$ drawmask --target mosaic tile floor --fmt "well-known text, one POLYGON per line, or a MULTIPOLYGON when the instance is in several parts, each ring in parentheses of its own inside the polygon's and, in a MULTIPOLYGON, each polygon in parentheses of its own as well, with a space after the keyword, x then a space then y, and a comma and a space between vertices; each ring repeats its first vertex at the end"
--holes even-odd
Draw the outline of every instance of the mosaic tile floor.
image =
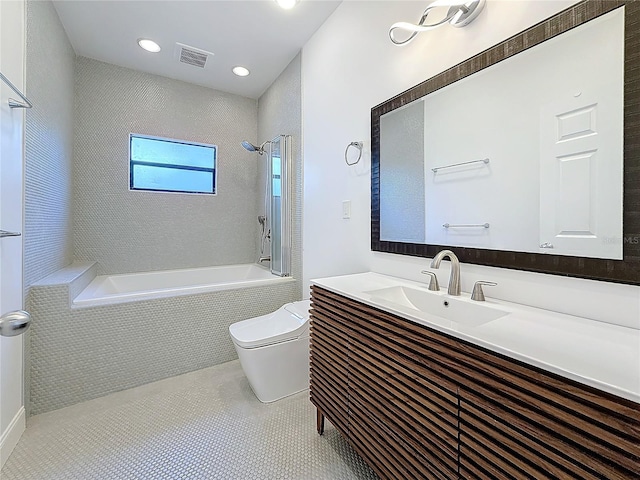
POLYGON ((315 432, 315 410, 304 392, 265 406, 255 398, 237 360, 228 363, 110 395, 31 418, 26 431, 0 474, 1 480, 144 479, 373 479, 377 478, 330 424, 322 437, 315 432))

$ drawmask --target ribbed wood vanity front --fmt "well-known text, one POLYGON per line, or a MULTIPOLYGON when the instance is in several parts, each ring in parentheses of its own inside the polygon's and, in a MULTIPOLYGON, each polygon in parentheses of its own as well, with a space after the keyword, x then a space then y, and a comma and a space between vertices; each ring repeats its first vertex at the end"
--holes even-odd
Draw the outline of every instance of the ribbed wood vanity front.
POLYGON ((640 404, 607 393, 501 355, 446 334, 313 285, 311 319, 311 400, 318 410, 318 432, 322 433, 326 416, 381 478, 419 478, 519 479, 526 478, 627 479, 640 478, 640 404))

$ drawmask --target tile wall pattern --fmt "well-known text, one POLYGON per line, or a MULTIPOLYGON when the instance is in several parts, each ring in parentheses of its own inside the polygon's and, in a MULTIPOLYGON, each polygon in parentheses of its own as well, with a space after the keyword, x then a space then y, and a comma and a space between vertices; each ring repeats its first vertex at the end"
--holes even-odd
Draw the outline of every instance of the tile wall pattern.
POLYGON ((24 283, 26 287, 72 262, 72 237, 71 222, 74 79, 74 66, 75 54, 68 40, 52 3, 28 0, 26 4, 26 91, 35 108, 26 110, 25 131, 25 180, 24 283))
MULTIPOLYGON (((302 212, 303 178, 302 138, 301 67, 301 54, 299 53, 258 100, 258 142, 262 143, 266 140, 270 140, 281 134, 292 135, 293 182, 291 186, 292 202, 292 255, 291 264, 293 277, 297 279, 300 298, 308 296, 308 292, 302 292, 302 212)), ((264 192, 265 188, 264 181, 267 165, 262 158, 257 158, 260 173, 257 189, 260 193, 258 197, 258 211, 262 210, 264 192)))
POLYGON ((249 263, 256 262, 255 239, 257 228, 256 193, 257 164, 240 145, 241 140, 255 138, 257 129, 257 104, 256 100, 79 57, 76 62, 75 133, 73 187, 74 256, 76 260, 97 261, 99 274, 139 272, 183 268, 249 263), (129 133, 136 133, 218 145, 218 195, 129 191, 129 133))
MULTIPOLYGON (((23 281, 26 307, 30 285, 72 262, 73 255, 72 208, 73 113, 74 107, 74 69, 75 53, 67 37, 53 4, 49 1, 27 0, 25 5, 26 13, 26 93, 35 108, 26 110, 25 123, 24 212, 23 247, 24 266, 23 281)), ((29 393, 30 331, 24 334, 25 387, 24 398, 28 411, 29 393)))

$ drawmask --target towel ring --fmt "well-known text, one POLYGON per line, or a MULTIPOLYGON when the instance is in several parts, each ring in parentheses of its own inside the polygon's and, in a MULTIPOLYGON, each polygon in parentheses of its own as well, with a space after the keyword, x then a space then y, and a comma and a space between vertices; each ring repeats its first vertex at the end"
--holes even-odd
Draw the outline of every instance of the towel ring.
POLYGON ((356 142, 352 142, 348 144, 345 150, 345 162, 348 166, 352 166, 358 164, 362 156, 363 145, 363 141, 358 141, 356 142), (352 146, 357 148, 359 151, 358 157, 355 161, 355 162, 350 163, 347 158, 347 154, 350 147, 352 147, 352 146))

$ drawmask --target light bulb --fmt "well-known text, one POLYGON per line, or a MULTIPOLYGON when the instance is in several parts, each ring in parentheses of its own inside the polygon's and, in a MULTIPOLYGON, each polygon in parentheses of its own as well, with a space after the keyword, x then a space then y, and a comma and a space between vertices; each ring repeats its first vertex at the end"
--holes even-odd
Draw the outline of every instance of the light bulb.
POLYGON ((278 5, 282 8, 287 10, 291 9, 297 4, 299 0, 275 0, 278 5))
POLYGON ((161 48, 157 43, 152 40, 143 38, 141 38, 137 41, 140 47, 147 51, 154 53, 160 52, 161 48))
POLYGON ((236 75, 242 77, 247 76, 251 73, 250 72, 247 68, 240 66, 237 66, 233 67, 232 72, 236 75))

